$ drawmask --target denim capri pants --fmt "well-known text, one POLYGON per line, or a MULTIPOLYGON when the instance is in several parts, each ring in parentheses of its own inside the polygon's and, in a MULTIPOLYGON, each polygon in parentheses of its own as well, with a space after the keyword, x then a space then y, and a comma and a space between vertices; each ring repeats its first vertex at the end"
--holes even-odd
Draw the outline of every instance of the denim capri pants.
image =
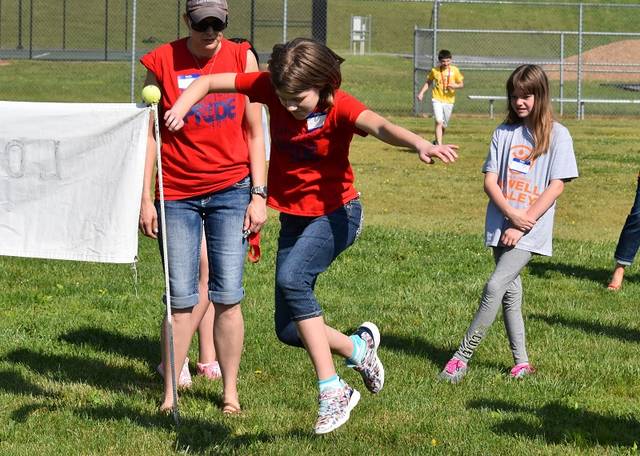
MULTIPOLYGON (((215 193, 181 200, 165 201, 169 279, 171 295, 171 306, 175 309, 188 309, 196 305, 199 300, 198 291, 201 238, 204 226, 209 269, 208 292, 209 300, 217 304, 235 304, 241 301, 244 296, 244 289, 242 284, 244 263, 248 244, 243 235, 243 226, 246 210, 250 200, 250 178, 246 177, 235 184, 215 193)), ((161 222, 159 223, 160 231, 158 238, 161 256, 163 255, 161 222)), ((157 200, 155 204, 160 219, 160 206, 157 200)), ((166 293, 162 299, 166 302, 166 293)))

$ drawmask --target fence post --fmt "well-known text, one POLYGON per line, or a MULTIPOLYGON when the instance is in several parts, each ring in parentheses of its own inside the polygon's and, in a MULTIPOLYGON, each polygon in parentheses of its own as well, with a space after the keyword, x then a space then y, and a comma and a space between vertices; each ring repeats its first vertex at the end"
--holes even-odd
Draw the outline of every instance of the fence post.
POLYGON ((287 32, 288 6, 288 2, 287 0, 283 0, 283 42, 284 44, 287 40, 287 32))
POLYGON ((559 67, 560 75, 559 74, 560 82, 559 81, 560 88, 560 116, 564 115, 563 114, 564 84, 564 33, 560 33, 560 63, 559 67))
POLYGON ((255 46, 255 0, 251 0, 250 13, 250 40, 255 46))
POLYGON ((437 63, 437 54, 438 50, 437 43, 437 36, 439 13, 439 0, 435 0, 433 10, 433 30, 432 63, 432 67, 435 67, 437 63))
POLYGON ((418 64, 418 38, 417 25, 414 25, 414 30, 413 37, 414 35, 413 52, 413 66, 414 70, 413 91, 413 112, 414 116, 418 116, 418 103, 416 97, 417 93, 418 77, 418 72, 417 68, 418 64))
POLYGON ((62 27, 62 49, 65 50, 66 48, 66 18, 67 4, 67 0, 63 0, 63 6, 62 27))
POLYGON ((132 104, 135 100, 134 92, 136 68, 135 64, 136 50, 136 36, 137 26, 136 22, 137 10, 137 0, 132 0, 132 21, 131 54, 131 72, 130 95, 130 100, 132 104))
POLYGON ((23 49, 22 40, 22 0, 19 0, 18 5, 18 42, 17 47, 18 51, 23 49))
POLYGON ((326 44, 327 30, 327 0, 313 0, 312 5, 312 37, 316 40, 326 44))
POLYGON ((109 4, 109 0, 105 0, 105 14, 104 45, 104 60, 107 61, 108 55, 108 28, 109 24, 108 17, 109 4))
POLYGON ((33 54, 33 0, 30 0, 29 21, 29 58, 31 61, 33 54))
POLYGON ((181 15, 180 13, 181 9, 180 0, 177 0, 176 3, 176 39, 180 39, 181 15))
POLYGON ((582 116, 582 107, 581 105, 582 97, 583 57, 583 29, 584 25, 583 16, 583 3, 579 3, 579 24, 578 47, 578 57, 577 80, 577 97, 576 95, 577 103, 577 117, 579 120, 582 116))
POLYGON ((125 27, 124 38, 124 43, 125 53, 128 49, 128 22, 129 4, 129 0, 125 0, 125 16, 124 23, 125 27))

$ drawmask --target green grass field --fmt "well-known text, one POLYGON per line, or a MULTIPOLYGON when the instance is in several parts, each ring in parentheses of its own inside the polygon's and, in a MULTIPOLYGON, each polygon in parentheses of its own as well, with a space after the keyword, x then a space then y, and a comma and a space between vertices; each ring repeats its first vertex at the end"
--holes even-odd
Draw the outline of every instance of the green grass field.
MULTIPOLYGON (((375 398, 364 391, 357 374, 339 365, 339 373, 365 393, 347 425, 320 439, 312 434, 316 403, 315 378, 305 352, 280 345, 273 332, 273 276, 277 219, 272 212, 264 236, 263 261, 246 267, 246 343, 241 367, 240 392, 244 415, 230 419, 219 412, 221 385, 196 378, 193 389, 181 397, 182 425, 176 429, 171 418, 156 413, 162 385, 154 371, 159 355, 158 325, 165 311, 160 301, 163 279, 156 243, 141 237, 137 281, 128 266, 0 257, 0 455, 53 454, 328 454, 455 454, 634 455, 640 438, 640 390, 638 302, 640 278, 637 266, 630 268, 621 293, 606 292, 616 238, 633 199, 640 133, 632 122, 591 119, 565 122, 573 134, 581 177, 568 185, 559 202, 554 257, 534 259, 524 274, 525 298, 524 310, 530 356, 540 372, 520 383, 506 378, 512 361, 500 317, 470 365, 465 382, 456 386, 436 382, 436 375, 454 350, 476 309, 484 282, 493 269, 490 255, 481 241, 485 204, 480 170, 494 123, 485 118, 457 116, 448 137, 460 145, 460 160, 452 166, 422 166, 415 154, 366 138, 353 141, 352 160, 365 208, 364 236, 319 279, 317 293, 329 323, 348 333, 364 320, 376 321, 382 332, 381 357, 388 373, 385 389, 375 398)), ((112 86, 92 79, 112 72, 98 71, 82 84, 57 91, 72 100, 83 100, 77 89, 112 86)), ((396 121, 428 137, 432 134, 430 120, 396 116, 396 121)), ((15 96, 28 98, 26 85, 15 96)))

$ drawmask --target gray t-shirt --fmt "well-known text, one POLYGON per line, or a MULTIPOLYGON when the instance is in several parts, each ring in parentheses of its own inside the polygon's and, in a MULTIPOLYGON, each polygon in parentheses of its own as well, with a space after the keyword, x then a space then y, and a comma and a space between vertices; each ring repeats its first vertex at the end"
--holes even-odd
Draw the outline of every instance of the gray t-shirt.
MULTIPOLYGON (((482 169, 483 173, 491 172, 498 175, 498 182, 506 199, 513 208, 528 209, 544 191, 553 179, 569 180, 578 177, 577 165, 574 153, 572 139, 567 129, 559 123, 554 122, 548 152, 531 162, 528 158, 533 149, 533 134, 523 125, 501 125, 494 131, 489 153, 482 169)), ((552 255, 552 235, 556 202, 540 217, 534 227, 519 240, 516 248, 547 256, 552 255)), ((487 209, 485 227, 485 245, 494 247, 499 245, 501 234, 511 225, 495 204, 490 200, 487 209)))

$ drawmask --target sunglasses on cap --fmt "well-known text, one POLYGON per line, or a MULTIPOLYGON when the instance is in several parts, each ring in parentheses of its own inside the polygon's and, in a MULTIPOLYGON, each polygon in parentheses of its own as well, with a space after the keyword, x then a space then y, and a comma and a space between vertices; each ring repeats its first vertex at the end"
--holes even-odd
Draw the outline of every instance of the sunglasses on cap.
POLYGON ((191 27, 194 31, 199 32, 206 32, 210 28, 212 28, 214 32, 219 32, 223 31, 226 27, 225 23, 216 18, 206 18, 199 22, 195 23, 191 21, 191 27))

